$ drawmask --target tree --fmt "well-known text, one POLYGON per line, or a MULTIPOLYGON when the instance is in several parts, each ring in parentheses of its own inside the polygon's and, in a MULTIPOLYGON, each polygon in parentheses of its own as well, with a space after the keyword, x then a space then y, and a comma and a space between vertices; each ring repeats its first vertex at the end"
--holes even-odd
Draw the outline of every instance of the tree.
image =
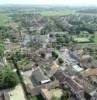
POLYGON ((0 86, 1 90, 3 88, 10 88, 14 87, 18 84, 19 80, 18 82, 18 77, 16 73, 11 70, 8 66, 4 66, 6 67, 1 71, 0 72, 0 86))
POLYGON ((63 64, 64 62, 62 58, 59 58, 58 60, 59 64, 63 64))
POLYGON ((90 42, 94 42, 94 40, 95 36, 93 34, 90 38, 90 42))
POLYGON ((3 44, 0 44, 0 57, 3 57, 4 52, 4 48, 3 44))
POLYGON ((60 46, 61 45, 65 43, 65 38, 61 36, 62 37, 57 37, 57 42, 60 46))
POLYGON ((69 90, 65 90, 64 89, 63 94, 61 98, 61 100, 68 100, 70 98, 71 94, 69 90))
POLYGON ((54 96, 50 99, 53 100, 59 100, 61 99, 54 96))
POLYGON ((58 58, 58 54, 54 51, 52 51, 52 57, 57 58, 58 58))
POLYGON ((70 98, 71 94, 70 88, 66 85, 64 85, 63 90, 64 88, 63 92, 63 96, 62 94, 61 100, 68 100, 70 98))
POLYGON ((41 52, 41 57, 44 58, 46 57, 44 56, 46 56, 44 52, 41 52))

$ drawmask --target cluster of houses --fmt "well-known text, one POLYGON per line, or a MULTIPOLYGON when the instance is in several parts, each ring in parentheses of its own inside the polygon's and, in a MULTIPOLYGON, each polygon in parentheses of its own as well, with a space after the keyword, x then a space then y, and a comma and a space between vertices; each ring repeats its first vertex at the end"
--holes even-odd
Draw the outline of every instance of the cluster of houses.
MULTIPOLYGON (((57 52, 64 61, 65 62, 61 65, 60 66, 57 62, 57 60, 53 60, 51 57, 52 48, 46 48, 46 45, 51 42, 54 42, 55 40, 54 36, 52 37, 51 37, 48 35, 33 35, 31 38, 34 44, 35 43, 42 43, 43 46, 41 50, 39 51, 43 51, 44 49, 44 54, 45 52, 47 58, 43 58, 46 60, 41 62, 40 63, 39 54, 40 56, 39 52, 37 52, 38 58, 33 56, 34 60, 36 64, 33 64, 29 70, 22 71, 22 76, 24 80, 24 82, 26 86, 27 92, 32 96, 36 96, 41 94, 44 98, 46 100, 53 100, 51 99, 55 96, 60 99, 63 94, 63 91, 62 86, 65 85, 69 87, 72 94, 73 95, 69 97, 69 100, 97 100, 97 88, 96 90, 97 84, 97 68, 90 66, 92 67, 87 68, 86 65, 87 62, 91 61, 91 59, 92 59, 90 55, 85 55, 82 50, 77 49, 73 51, 71 51, 66 47, 62 48, 57 52), (51 69, 46 68, 46 65, 42 66, 41 64, 45 62, 46 62, 47 59, 48 64, 49 62, 48 67, 51 69), (35 65, 38 64, 37 66, 35 65)), ((16 93, 13 90, 6 90, 8 91, 3 91, 0 96, 0 100, 26 100, 23 94, 23 91, 21 91, 21 94, 23 98, 20 97, 19 99, 13 99, 15 94, 19 97, 18 95, 20 94, 16 93), (14 92, 10 92, 12 91, 14 92)), ((24 40, 22 46, 23 44, 22 50, 26 52, 26 50, 30 52, 29 54, 31 53, 31 49, 27 48, 26 45, 30 42, 30 38, 31 37, 27 36, 26 37, 24 40)), ((15 45, 15 46, 16 47, 12 46, 11 42, 7 39, 5 43, 6 50, 10 50, 9 51, 15 48, 22 48, 20 47, 15 45)), ((22 90, 22 88, 20 87, 18 88, 22 90)), ((17 90, 17 87, 16 88, 17 90)))

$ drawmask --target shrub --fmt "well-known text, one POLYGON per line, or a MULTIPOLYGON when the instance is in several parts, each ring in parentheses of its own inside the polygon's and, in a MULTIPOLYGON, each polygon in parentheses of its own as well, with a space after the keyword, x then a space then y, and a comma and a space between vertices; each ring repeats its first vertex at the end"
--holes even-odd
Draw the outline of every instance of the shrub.
POLYGON ((11 70, 11 69, 7 67, 5 68, 1 71, 0 72, 0 86, 1 90, 3 88, 9 88, 14 87, 18 84, 19 80, 18 82, 18 77, 16 73, 11 70))
POLYGON ((52 51, 52 57, 57 58, 58 58, 58 54, 54 51, 52 51))
POLYGON ((62 58, 59 58, 58 60, 59 64, 63 64, 64 62, 62 58))

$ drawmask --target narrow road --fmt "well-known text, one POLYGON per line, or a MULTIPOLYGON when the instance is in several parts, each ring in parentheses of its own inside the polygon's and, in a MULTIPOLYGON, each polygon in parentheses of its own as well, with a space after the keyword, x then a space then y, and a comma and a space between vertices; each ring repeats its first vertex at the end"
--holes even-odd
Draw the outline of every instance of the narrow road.
POLYGON ((22 85, 22 87, 24 91, 26 100, 30 100, 28 94, 24 81, 20 71, 18 66, 14 58, 15 57, 12 57, 12 61, 14 66, 17 70, 17 74, 22 85))
POLYGON ((8 65, 8 63, 6 59, 6 57, 3 57, 4 64, 7 65, 8 65))

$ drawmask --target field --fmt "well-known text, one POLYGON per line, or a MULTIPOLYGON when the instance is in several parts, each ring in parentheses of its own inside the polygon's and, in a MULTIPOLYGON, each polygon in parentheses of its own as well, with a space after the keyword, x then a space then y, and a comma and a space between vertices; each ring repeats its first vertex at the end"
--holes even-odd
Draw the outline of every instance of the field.
POLYGON ((90 15, 94 16, 97 16, 97 13, 75 13, 81 15, 85 15, 92 16, 90 15))
POLYGON ((78 43, 75 45, 81 48, 84 48, 89 47, 94 48, 95 47, 96 49, 97 45, 96 43, 78 43))
POLYGON ((97 43, 97 32, 95 33, 94 42, 97 43))
POLYGON ((78 38, 74 38, 74 41, 80 43, 90 42, 91 41, 87 38, 82 38, 76 37, 78 38))
POLYGON ((58 10, 60 11, 54 10, 43 10, 39 9, 41 10, 37 10, 27 9, 29 10, 25 9, 27 10, 23 9, 25 10, 21 10, 13 12, 10 13, 6 12, 0 14, 0 26, 8 25, 6 24, 12 21, 12 18, 8 15, 12 14, 16 14, 14 13, 21 14, 25 14, 38 13, 42 15, 43 16, 62 16, 70 14, 73 14, 74 12, 70 10, 58 10))
POLYGON ((44 16, 62 16, 70 14, 73 14, 75 12, 68 10, 60 11, 52 10, 54 11, 49 10, 47 11, 43 10, 45 11, 40 11, 39 13, 44 16))
POLYGON ((93 35, 89 34, 88 34, 81 32, 79 36, 75 36, 74 34, 73 38, 76 43, 77 46, 82 48, 89 47, 90 47, 90 46, 94 48, 95 47, 97 47, 97 32, 94 34, 93 35), (94 36, 93 39, 93 41, 89 41, 92 36, 94 36))
POLYGON ((0 26, 2 26, 11 21, 11 17, 8 16, 8 14, 0 14, 0 26))
POLYGON ((24 8, 17 10, 17 13, 20 13, 18 12, 23 13, 27 13, 25 14, 31 13, 29 14, 33 13, 37 13, 40 14, 44 16, 61 16, 65 15, 72 14, 76 11, 75 10, 64 8, 54 7, 56 8, 51 7, 53 8, 40 8, 42 7, 38 8, 34 8, 30 7, 32 8, 24 8))
POLYGON ((9 12, 5 10, 5 12, 3 12, 3 9, 0 10, 1 11, 4 13, 1 13, 0 16, 0 25, 4 25, 8 22, 12 20, 10 16, 9 18, 9 14, 27 14, 36 13, 40 14, 44 16, 62 16, 72 14, 77 14, 81 15, 79 14, 90 15, 97 15, 97 14, 91 14, 87 13, 89 14, 85 13, 79 13, 74 10, 70 9, 61 8, 59 9, 57 8, 53 9, 55 8, 50 9, 52 8, 47 9, 39 8, 23 8, 25 9, 22 8, 14 11, 11 11, 9 12))

